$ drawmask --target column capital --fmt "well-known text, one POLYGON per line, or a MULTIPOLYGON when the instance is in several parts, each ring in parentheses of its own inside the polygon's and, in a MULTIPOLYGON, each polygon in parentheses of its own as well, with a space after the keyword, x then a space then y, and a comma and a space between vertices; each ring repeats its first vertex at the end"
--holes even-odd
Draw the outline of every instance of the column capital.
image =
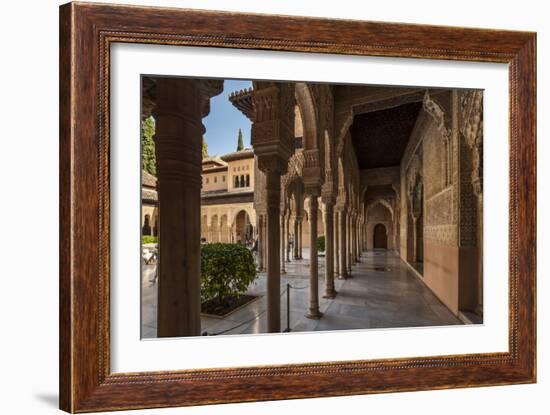
POLYGON ((309 187, 305 187, 304 192, 307 196, 311 197, 312 201, 314 198, 317 203, 317 197, 321 196, 321 190, 319 186, 310 185, 309 187))
POLYGON ((274 154, 268 154, 268 155, 257 156, 258 164, 259 168, 266 174, 266 178, 270 176, 277 176, 280 180, 280 177, 286 173, 287 165, 288 161, 278 155, 274 154))
POLYGON ((348 209, 348 207, 346 203, 342 203, 341 201, 337 201, 336 206, 337 211, 344 213, 344 214, 347 213, 348 209))
POLYGON ((329 206, 329 204, 332 208, 336 203, 336 197, 332 191, 325 191, 325 189, 322 189, 321 194, 323 203, 327 206, 329 206))
POLYGON ((285 174, 289 159, 294 152, 294 84, 288 83, 271 83, 257 82, 252 93, 253 120, 251 138, 255 153, 258 157, 259 167, 264 172, 276 170, 281 174, 285 174))
POLYGON ((322 184, 323 184, 321 167, 320 160, 320 153, 319 149, 309 149, 303 151, 304 160, 303 175, 303 179, 304 185, 306 189, 312 187, 319 188, 319 192, 322 184))

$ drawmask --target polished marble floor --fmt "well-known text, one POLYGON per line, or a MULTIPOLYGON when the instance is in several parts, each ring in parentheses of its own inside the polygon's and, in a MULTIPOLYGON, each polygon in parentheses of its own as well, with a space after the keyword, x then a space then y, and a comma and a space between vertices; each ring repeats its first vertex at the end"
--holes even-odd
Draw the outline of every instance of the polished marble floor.
MULTIPOLYGON (((304 252, 304 260, 294 260, 286 264, 287 273, 281 276, 281 329, 287 328, 287 290, 290 295, 289 320, 290 332, 433 326, 452 325, 462 324, 435 296, 419 279, 407 265, 394 253, 385 251, 371 251, 362 253, 361 261, 352 267, 352 276, 345 280, 335 280, 337 295, 334 299, 322 299, 324 284, 324 257, 319 257, 319 289, 320 309, 324 316, 319 320, 312 320, 305 317, 309 301, 309 266, 308 253, 304 252)), ((249 288, 248 294, 258 295, 258 299, 222 319, 203 316, 201 320, 203 335, 226 335, 262 333, 266 331, 266 276, 263 272, 249 288)), ((142 276, 142 338, 156 338, 156 282, 151 281, 155 271, 155 265, 144 265, 142 276)))

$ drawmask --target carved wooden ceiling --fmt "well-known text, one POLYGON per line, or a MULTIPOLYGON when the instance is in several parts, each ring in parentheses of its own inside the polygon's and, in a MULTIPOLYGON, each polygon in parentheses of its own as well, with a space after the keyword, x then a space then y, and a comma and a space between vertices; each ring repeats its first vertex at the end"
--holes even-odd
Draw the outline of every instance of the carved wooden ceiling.
POLYGON ((395 166, 399 165, 408 141, 413 129, 420 110, 422 106, 422 102, 414 102, 387 109, 356 115, 350 129, 352 139, 360 169, 366 169, 395 166))

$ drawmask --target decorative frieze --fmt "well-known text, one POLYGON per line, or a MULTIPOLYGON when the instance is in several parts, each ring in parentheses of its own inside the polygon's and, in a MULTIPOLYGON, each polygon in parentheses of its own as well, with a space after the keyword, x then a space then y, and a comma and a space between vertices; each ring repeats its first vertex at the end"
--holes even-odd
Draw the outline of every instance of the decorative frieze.
POLYGON ((425 239, 433 241, 442 242, 449 245, 455 245, 457 238, 457 226, 454 224, 450 224, 446 225, 424 225, 424 235, 425 239))

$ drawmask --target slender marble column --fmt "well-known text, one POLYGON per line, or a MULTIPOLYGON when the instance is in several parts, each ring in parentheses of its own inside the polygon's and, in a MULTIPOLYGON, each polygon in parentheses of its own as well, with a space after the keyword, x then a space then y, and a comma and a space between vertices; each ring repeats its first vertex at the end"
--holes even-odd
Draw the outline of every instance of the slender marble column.
POLYGON ((258 270, 261 272, 265 271, 264 261, 265 241, 265 215, 258 215, 258 250, 257 254, 258 260, 258 270))
POLYGON ((299 259, 299 247, 298 243, 299 237, 299 218, 295 216, 294 225, 294 259, 299 259))
POLYGON ((339 267, 339 279, 346 279, 348 275, 347 258, 347 254, 346 250, 347 244, 346 227, 347 229, 346 218, 346 214, 344 209, 338 211, 339 221, 339 225, 340 229, 339 236, 340 258, 339 267))
POLYGON ((346 216, 346 227, 347 245, 346 249, 347 257, 347 267, 348 276, 351 276, 352 272, 353 257, 352 253, 351 234, 351 214, 348 213, 346 216))
POLYGON ((299 223, 299 259, 303 259, 302 244, 302 235, 303 237, 302 230, 303 220, 300 220, 299 223))
POLYGON ((321 319, 322 314, 319 310, 318 283, 318 254, 317 247, 318 231, 317 227, 318 205, 317 195, 313 194, 310 199, 310 276, 310 301, 309 310, 305 317, 312 319, 321 319))
POLYGON ((362 223, 360 218, 358 221, 358 227, 357 231, 358 239, 358 248, 359 258, 360 258, 362 251, 362 223))
POLYGON ((285 227, 286 242, 285 249, 286 262, 291 262, 290 256, 290 211, 289 211, 286 218, 285 227))
POLYGON ((280 217, 280 242, 281 244, 280 248, 281 252, 280 251, 281 264, 280 273, 282 274, 286 274, 285 263, 285 218, 283 213, 280 217))
POLYGON ((354 244, 353 246, 355 250, 355 256, 356 262, 361 262, 361 252, 359 238, 359 218, 356 217, 354 223, 353 229, 354 241, 353 239, 354 244))
POLYGON ((339 214, 337 210, 334 210, 334 266, 334 271, 337 276, 340 275, 340 269, 339 265, 340 261, 340 254, 339 227, 339 223, 338 216, 339 214))
POLYGON ((333 221, 334 215, 333 205, 330 203, 325 203, 325 249, 326 253, 325 260, 325 291, 324 298, 334 298, 336 294, 334 282, 334 225, 333 221))

